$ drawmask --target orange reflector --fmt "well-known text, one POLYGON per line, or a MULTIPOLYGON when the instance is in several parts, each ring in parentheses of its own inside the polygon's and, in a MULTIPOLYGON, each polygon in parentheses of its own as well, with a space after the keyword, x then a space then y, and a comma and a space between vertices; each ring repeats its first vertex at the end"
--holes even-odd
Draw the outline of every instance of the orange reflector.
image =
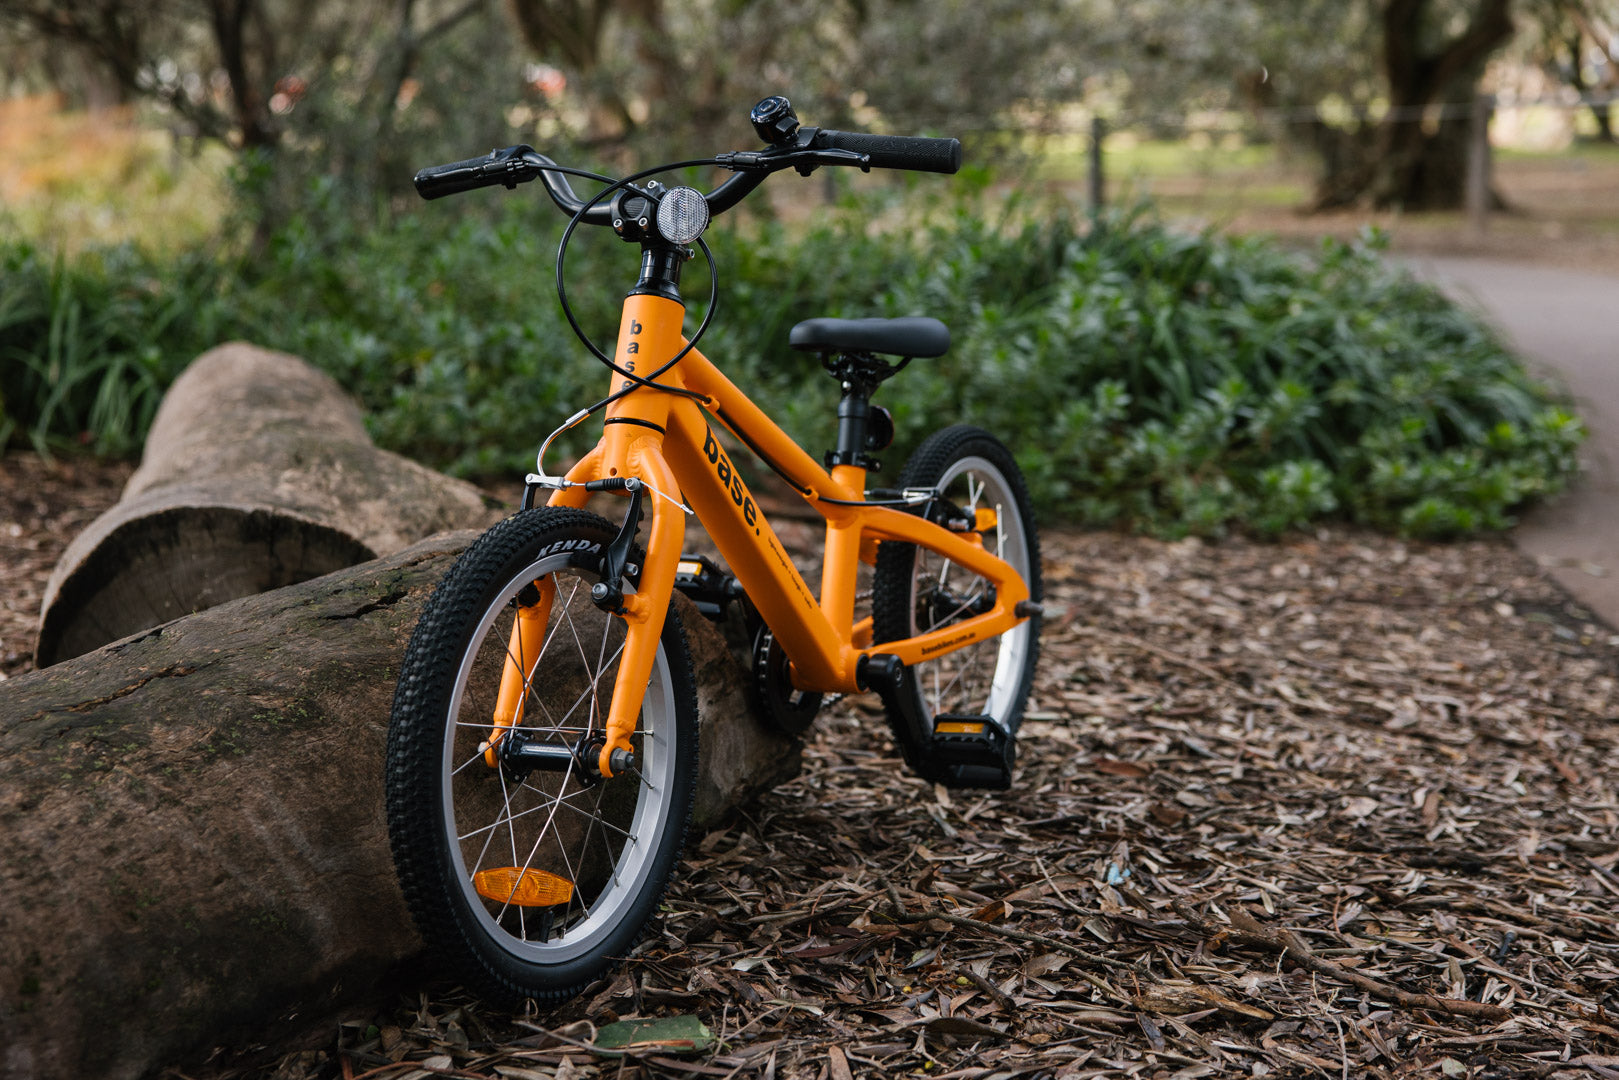
POLYGON ((703 569, 702 563, 694 561, 679 561, 676 568, 677 574, 700 575, 703 569))
POLYGON ((997 513, 995 509, 987 507, 981 507, 974 510, 974 531, 985 532, 994 529, 998 521, 997 513))
POLYGON ((558 875, 535 869, 521 870, 515 866, 481 871, 473 876, 474 889, 481 895, 495 902, 523 907, 545 907, 563 904, 572 899, 573 884, 558 875))
POLYGON ((942 721, 936 724, 935 730, 937 734, 982 734, 985 726, 982 722, 966 722, 942 721))

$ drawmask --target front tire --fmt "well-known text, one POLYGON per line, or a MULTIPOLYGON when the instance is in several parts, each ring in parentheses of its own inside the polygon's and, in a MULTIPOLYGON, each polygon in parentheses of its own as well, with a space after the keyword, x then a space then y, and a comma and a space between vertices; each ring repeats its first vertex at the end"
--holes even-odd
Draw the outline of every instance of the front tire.
MULTIPOLYGON (((998 636, 905 668, 899 686, 885 694, 886 713, 907 764, 925 778, 950 785, 963 781, 955 768, 930 762, 926 750, 936 716, 990 716, 1011 742, 1017 732, 1032 684, 1039 649, 1040 615, 1035 615, 998 636)), ((1042 597, 1038 541, 1025 483, 1009 450, 991 434, 975 427, 960 424, 930 435, 907 462, 898 482, 901 489, 931 488, 971 518, 978 509, 996 512, 996 525, 983 531, 984 547, 1013 566, 1027 584, 1032 602, 1042 597)), ((873 586, 873 637, 876 644, 913 637, 978 614, 993 605, 993 587, 988 581, 956 563, 918 545, 884 541, 879 548, 873 586)))
POLYGON ((601 612, 589 599, 601 556, 619 529, 600 517, 575 510, 541 509, 522 512, 491 529, 463 554, 432 596, 410 641, 396 692, 387 745, 386 807, 391 849, 406 901, 425 940, 476 994, 509 1005, 529 996, 548 1003, 572 996, 631 951, 660 900, 685 838, 696 783, 698 730, 694 676, 679 618, 669 610, 633 740, 637 765, 609 779, 591 778, 581 750, 603 731, 626 628, 623 619, 601 612), (575 750, 568 763, 530 769, 513 757, 487 757, 494 706, 518 605, 532 605, 546 578, 556 586, 539 656, 516 658, 529 678, 519 724, 499 739, 575 750), (490 872, 566 882, 569 889, 514 903, 515 892, 491 887, 490 872))

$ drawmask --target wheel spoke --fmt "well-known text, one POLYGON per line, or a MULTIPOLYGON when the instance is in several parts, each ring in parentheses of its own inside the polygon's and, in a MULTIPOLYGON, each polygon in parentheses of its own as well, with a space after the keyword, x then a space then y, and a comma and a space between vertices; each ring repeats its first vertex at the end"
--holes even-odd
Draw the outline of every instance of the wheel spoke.
MULTIPOLYGON (((958 662, 958 669, 954 677, 942 689, 935 692, 935 712, 939 711, 939 705, 947 694, 959 684, 969 687, 962 696, 965 702, 970 702, 976 699, 976 695, 971 690, 971 681, 964 681, 970 673, 976 671, 981 655, 980 642, 951 654, 951 658, 969 657, 958 662)), ((941 660, 933 665, 936 671, 946 660, 941 660)))
MULTIPOLYGON (((531 868, 533 860, 545 838, 550 834, 559 800, 553 803, 545 821, 540 827, 535 836, 534 842, 521 866, 520 876, 531 868)), ((562 778, 560 786, 565 789, 567 782, 573 775, 574 764, 571 760, 569 765, 562 778)), ((568 862, 565 846, 559 842, 557 846, 566 864, 568 862)), ((504 916, 510 902, 509 898, 497 915, 497 920, 504 916)), ((514 830, 513 859, 514 866, 517 862, 514 830)), ((569 880, 576 880, 576 876, 569 865, 569 880)), ((521 922, 523 909, 519 905, 519 917, 521 922)), ((505 780, 502 774, 502 784, 504 789, 505 780)))
MULTIPOLYGON (((583 703, 589 700, 592 706, 586 710, 587 718, 594 715, 595 699, 599 691, 600 678, 603 672, 598 671, 590 680, 587 686, 576 698, 568 710, 556 724, 548 728, 536 729, 546 733, 559 734, 572 730, 582 730, 588 733, 596 729, 589 722, 582 728, 578 727, 568 728, 566 724, 583 703)), ((608 662, 609 666, 616 663, 623 650, 622 644, 608 662)))
POLYGON ((572 796, 557 800, 558 808, 568 810, 583 817, 590 818, 605 829, 615 833, 628 842, 633 843, 638 839, 634 834, 610 821, 600 814, 599 800, 597 807, 587 808, 577 805, 571 801, 572 796))
MULTIPOLYGON (((587 686, 574 701, 562 718, 549 725, 517 725, 505 730, 531 732, 561 737, 577 732, 582 736, 594 729, 588 726, 584 728, 566 726, 568 721, 583 702, 591 698, 593 711, 595 694, 599 693, 600 677, 603 671, 598 671, 587 686)), ((493 733, 491 725, 487 720, 471 721, 455 720, 455 727, 475 728, 493 733)), ((454 767, 452 775, 483 759, 481 749, 476 751, 465 761, 454 767)), ((623 650, 622 644, 607 661, 605 666, 610 667, 616 663, 623 650)), ((551 715, 547 709, 548 720, 551 715)), ((510 655, 508 647, 505 652, 510 655)))
MULTIPOLYGON (((569 806, 589 818, 584 837, 579 849, 581 864, 590 856, 592 841, 596 834, 596 826, 604 823, 601 814, 601 804, 607 785, 603 783, 597 786, 595 803, 588 812, 579 807, 569 806)), ((611 874, 614 880, 614 886, 618 884, 616 872, 616 861, 603 839, 603 853, 612 869, 611 874)), ((581 896, 580 905, 588 918, 588 907, 581 896)), ((579 890, 575 890, 576 897, 579 890)))
POLYGON ((577 755, 582 745, 601 745, 628 638, 625 621, 588 603, 596 568, 576 552, 601 549, 613 534, 608 523, 543 509, 514 516, 468 550, 427 608, 400 673, 421 691, 399 695, 390 730, 388 796, 390 838, 412 908, 424 924, 444 923, 443 889, 450 889, 450 922, 432 943, 454 957, 470 988, 487 977, 490 949, 509 958, 515 987, 545 1000, 563 989, 549 972, 568 970, 570 980, 594 977, 625 950, 628 917, 661 891, 681 840, 695 777, 696 736, 690 658, 672 615, 657 643, 652 671, 629 733, 636 751, 635 765, 612 778, 584 780, 595 764, 577 755), (511 753, 488 768, 492 743, 509 752, 521 746, 555 756, 525 760, 511 753), (521 706, 505 730, 493 724, 504 683, 507 703, 521 706), (520 608, 513 598, 532 599, 535 581, 550 601, 543 620, 538 607, 520 608), (538 873, 558 887, 549 896, 532 894, 538 873), (491 889, 487 872, 515 876, 491 889), (424 820, 435 843, 422 843, 424 820), (421 787, 423 773, 433 777, 431 790, 421 787))
MULTIPOLYGON (((517 860, 517 851, 515 823, 511 813, 511 796, 504 772, 500 769, 499 774, 503 800, 504 816, 511 842, 511 854, 513 865, 517 860)), ((497 921, 504 916, 509 904, 510 897, 496 916, 497 921)), ((522 931, 522 909, 519 907, 520 932, 522 931)), ((495 834, 491 833, 491 841, 495 834)), ((527 934, 520 933, 525 938, 527 934)))
MULTIPOLYGON (((606 670, 606 663, 604 659, 607 651, 609 632, 614 624, 611 616, 603 620, 602 638, 598 656, 598 675, 606 670)), ((596 703, 597 699, 593 697, 591 718, 592 722, 591 731, 596 731, 594 724, 596 713, 596 703)), ((605 721, 601 729, 605 732, 605 721)), ((615 661, 618 654, 615 652, 615 661)))
MULTIPOLYGON (((531 699, 538 703, 549 719, 550 713, 543 700, 533 693, 533 680, 538 671, 540 661, 548 650, 552 642, 561 628, 563 622, 559 619, 556 625, 550 629, 532 666, 528 667, 519 662, 519 670, 526 672, 524 676, 523 697, 525 702, 531 699)), ((571 611, 573 601, 582 582, 576 579, 564 607, 564 611, 571 611)), ((554 611, 557 598, 553 595, 552 606, 554 611)))
MULTIPOLYGON (((959 511, 971 529, 980 529, 980 518, 992 512, 994 519, 981 527, 982 549, 1031 579, 1039 573, 1038 556, 1021 477, 1007 448, 980 432, 960 428, 943 431, 926 441, 901 476, 903 488, 930 488, 959 511)), ((1025 621, 989 639, 976 641, 908 667, 908 698, 889 715, 901 735, 920 719, 926 733, 928 721, 942 715, 987 715, 1008 729, 1014 728, 1026 700, 1029 670, 1037 653, 1034 626, 1025 621)), ((993 579, 918 543, 904 561, 879 556, 874 624, 879 642, 939 633, 989 611, 998 592, 993 579), (894 596, 905 602, 903 610, 890 607, 894 596)))

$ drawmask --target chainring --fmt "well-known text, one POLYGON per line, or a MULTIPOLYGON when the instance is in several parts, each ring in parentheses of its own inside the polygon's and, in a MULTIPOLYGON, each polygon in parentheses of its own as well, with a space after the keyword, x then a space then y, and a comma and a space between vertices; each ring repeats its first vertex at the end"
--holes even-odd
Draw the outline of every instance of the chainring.
POLYGON ((823 695, 799 690, 791 684, 788 658, 768 628, 761 625, 755 634, 753 645, 753 668, 754 684, 763 717, 769 726, 786 734, 800 735, 810 727, 822 704, 823 695))

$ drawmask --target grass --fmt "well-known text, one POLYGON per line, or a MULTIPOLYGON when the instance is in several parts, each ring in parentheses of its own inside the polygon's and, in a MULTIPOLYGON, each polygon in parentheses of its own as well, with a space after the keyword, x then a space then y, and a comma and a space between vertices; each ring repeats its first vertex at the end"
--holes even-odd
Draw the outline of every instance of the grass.
POLYGON ((75 444, 109 456, 126 456, 138 451, 164 390, 191 358, 242 326, 229 315, 227 265, 202 252, 158 257, 128 246, 50 253, 26 242, 0 243, 0 375, 0 446, 13 437, 26 437, 38 451, 48 452, 52 445, 75 444))
MULTIPOLYGON (((1197 133, 1203 137, 1173 140, 1142 137, 1131 131, 1109 132, 1104 139, 1104 169, 1108 174, 1121 176, 1204 177, 1273 173, 1279 166, 1290 167, 1274 145, 1246 142, 1236 135, 1197 133)), ((1066 133, 1042 139, 1030 149, 1036 152, 1039 163, 1033 175, 1039 180, 1084 182, 1089 172, 1089 136, 1066 133)))
POLYGON ((1560 168, 1576 168, 1595 167, 1619 168, 1619 143, 1599 142, 1589 137, 1583 137, 1569 144, 1545 147, 1496 146, 1494 152, 1499 161, 1524 162, 1553 165, 1560 168))
POLYGON ((52 96, 37 96, 0 101, 0 235, 46 240, 50 245, 70 252, 105 243, 134 242, 151 249, 172 251, 205 242, 215 235, 230 205, 225 177, 230 160, 228 152, 143 126, 130 107, 95 113, 64 113, 52 96))

